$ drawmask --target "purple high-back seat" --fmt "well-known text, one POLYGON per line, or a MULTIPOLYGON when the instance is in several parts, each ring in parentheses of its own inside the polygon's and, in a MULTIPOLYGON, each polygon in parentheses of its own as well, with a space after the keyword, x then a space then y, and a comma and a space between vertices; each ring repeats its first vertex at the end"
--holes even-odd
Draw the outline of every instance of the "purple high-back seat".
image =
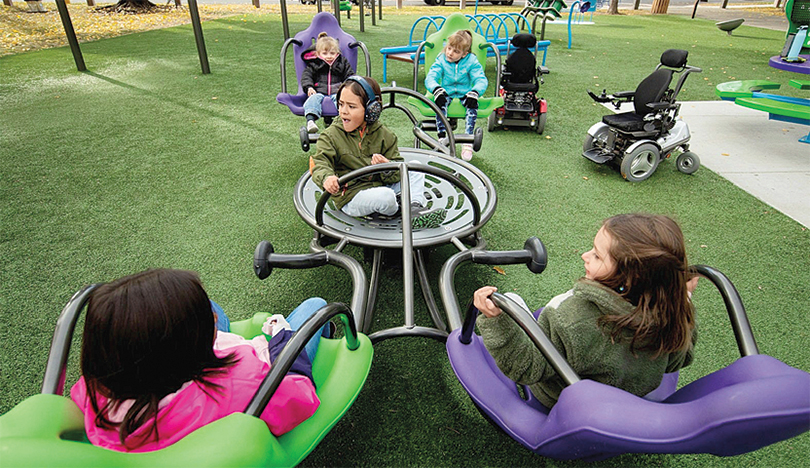
MULTIPOLYGON (((300 84, 302 75, 305 65, 302 55, 313 43, 321 32, 326 32, 329 36, 338 40, 341 54, 345 57, 357 73, 357 48, 361 46, 366 56, 366 76, 370 76, 370 65, 368 53, 364 45, 360 42, 356 41, 354 37, 341 29, 336 19, 331 13, 321 12, 314 16, 309 27, 286 41, 282 47, 281 56, 282 91, 277 96, 277 101, 289 107, 293 114, 303 116, 303 104, 307 97, 300 84), (287 94, 286 83, 286 52, 292 46, 298 88, 296 94, 287 94)), ((330 99, 324 99, 323 104, 323 116, 332 117, 337 115, 337 110, 330 99)))

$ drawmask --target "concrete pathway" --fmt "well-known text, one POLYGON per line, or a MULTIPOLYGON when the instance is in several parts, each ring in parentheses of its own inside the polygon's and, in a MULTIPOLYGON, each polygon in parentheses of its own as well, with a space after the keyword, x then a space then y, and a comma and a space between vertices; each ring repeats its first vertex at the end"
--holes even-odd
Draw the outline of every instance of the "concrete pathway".
MULTIPOLYGON (((730 101, 682 101, 680 115, 689 126, 691 134, 690 149, 698 155, 702 167, 709 169, 806 227, 810 227, 810 144, 802 143, 797 140, 810 132, 810 126, 801 125, 767 119, 767 113, 739 106, 730 101)), ((632 111, 632 104, 624 104, 618 112, 632 111)), ((615 111, 614 107, 608 103, 605 108, 615 111)))

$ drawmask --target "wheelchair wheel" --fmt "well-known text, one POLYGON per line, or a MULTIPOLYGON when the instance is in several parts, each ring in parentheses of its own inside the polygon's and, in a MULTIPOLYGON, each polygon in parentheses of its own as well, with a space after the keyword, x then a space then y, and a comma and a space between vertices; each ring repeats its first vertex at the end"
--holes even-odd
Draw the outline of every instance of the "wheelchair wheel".
POLYGON ((651 143, 643 143, 636 148, 630 153, 624 156, 621 163, 621 174, 627 180, 633 182, 640 182, 650 177, 656 169, 660 161, 660 153, 657 147, 651 143))
POLYGON ((547 113, 539 113, 538 116, 535 128, 536 133, 539 134, 543 134, 547 119, 547 113))
POLYGON ((678 156, 676 160, 676 166, 679 171, 685 174, 692 174, 697 171, 700 165, 700 161, 697 155, 690 151, 686 151, 678 156))
POLYGON ((583 153, 588 151, 596 147, 603 148, 607 143, 609 135, 609 128, 603 125, 600 129, 597 130, 595 135, 591 136, 590 134, 587 134, 583 143, 583 153))

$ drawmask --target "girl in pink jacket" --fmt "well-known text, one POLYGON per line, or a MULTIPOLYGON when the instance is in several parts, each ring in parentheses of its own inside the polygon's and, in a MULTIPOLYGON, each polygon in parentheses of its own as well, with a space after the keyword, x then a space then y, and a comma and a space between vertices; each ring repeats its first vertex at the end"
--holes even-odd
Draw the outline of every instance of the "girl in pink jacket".
MULTIPOLYGON (((212 305, 195 272, 175 270, 148 270, 101 286, 92 292, 88 306, 81 353, 81 379, 71 388, 71 397, 84 413, 87 437, 95 445, 118 451, 142 452, 160 449, 174 443, 195 430, 227 415, 244 410, 270 368, 270 353, 267 339, 262 335, 250 341, 231 333, 216 331, 228 320, 212 305)), ((278 436, 290 430, 314 414, 320 402, 310 377, 291 373, 285 377, 261 416, 273 434, 278 436)), ((310 299, 297 308, 288 318, 290 324, 300 324, 326 302, 321 299, 310 299)), ((316 336, 312 340, 316 345, 320 337, 316 336)))

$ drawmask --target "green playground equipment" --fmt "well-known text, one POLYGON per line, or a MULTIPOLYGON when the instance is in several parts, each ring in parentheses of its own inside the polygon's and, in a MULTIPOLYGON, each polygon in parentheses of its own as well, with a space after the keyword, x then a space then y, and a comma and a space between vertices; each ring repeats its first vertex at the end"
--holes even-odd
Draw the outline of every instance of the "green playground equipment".
POLYGON ((810 34, 808 33, 810 28, 810 0, 788 0, 785 7, 786 14, 789 24, 786 36, 786 41, 781 56, 786 62, 803 62, 805 59, 799 56, 810 54, 810 34))
MULTIPOLYGON (((118 452, 95 446, 88 442, 84 429, 84 416, 76 404, 62 394, 65 382, 65 369, 75 326, 91 292, 97 284, 78 291, 64 308, 58 320, 45 373, 42 393, 29 397, 0 417, 0 458, 4 467, 171 467, 186 466, 203 467, 242 466, 247 467, 296 466, 312 451, 351 406, 364 384, 371 366, 373 351, 369 338, 357 332, 352 311, 343 304, 328 304, 315 313, 296 333, 279 356, 245 412, 231 414, 193 432, 173 445, 156 451, 137 453, 118 452), (338 317, 345 335, 339 339, 321 339, 312 369, 320 405, 314 415, 287 433, 277 437, 270 432, 265 422, 258 417, 308 339, 333 317, 338 317)), ((257 336, 269 314, 259 313, 250 319, 231 323, 231 331, 246 337, 257 336)))
MULTIPOLYGON (((466 29, 471 31, 473 40, 471 50, 486 71, 488 48, 494 51, 496 59, 497 78, 495 84, 500 82, 501 61, 498 47, 487 41, 482 35, 475 32, 475 25, 471 25, 468 17, 460 13, 452 13, 443 23, 441 29, 427 37, 420 45, 416 52, 416 56, 423 52, 425 57, 424 62, 425 71, 429 69, 443 49, 444 44, 448 37, 457 31, 466 29)), ((479 99, 478 118, 488 117, 493 110, 503 106, 503 98, 497 95, 497 85, 492 86, 495 90, 494 96, 489 98, 482 96, 479 99)), ((465 118, 466 110, 458 99, 454 99, 448 107, 448 118, 465 118)), ((434 117, 435 115, 431 108, 425 103, 417 99, 410 97, 407 101, 419 110, 422 115, 428 117, 434 117)), ((419 61, 414 62, 414 76, 413 89, 418 92, 419 88, 419 61)), ((427 97, 433 101, 433 94, 428 89, 427 97)))

